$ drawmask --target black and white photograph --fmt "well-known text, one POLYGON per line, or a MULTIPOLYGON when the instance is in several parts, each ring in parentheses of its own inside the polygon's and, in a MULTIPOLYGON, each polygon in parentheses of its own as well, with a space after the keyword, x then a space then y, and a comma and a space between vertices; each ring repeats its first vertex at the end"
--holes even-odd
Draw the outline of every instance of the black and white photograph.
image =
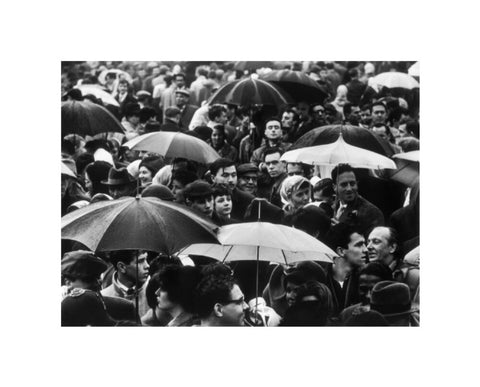
POLYGON ((420 103, 420 61, 357 61, 92 61, 61 63, 61 150, 62 326, 161 326, 165 327, 210 326, 280 327, 333 326, 420 326, 420 103))

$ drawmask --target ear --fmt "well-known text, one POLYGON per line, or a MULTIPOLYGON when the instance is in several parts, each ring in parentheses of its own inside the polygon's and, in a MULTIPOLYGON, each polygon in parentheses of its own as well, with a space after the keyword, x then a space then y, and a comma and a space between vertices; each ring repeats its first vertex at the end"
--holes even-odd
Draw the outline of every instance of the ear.
POLYGON ((219 304, 221 303, 216 303, 213 308, 214 315, 217 317, 223 317, 223 305, 219 304))
POLYGON ((390 253, 394 253, 397 249, 398 246, 397 243, 393 243, 390 248, 390 253))
POLYGON ((118 262, 117 265, 117 271, 122 272, 120 273, 124 273, 126 272, 125 265, 123 262, 118 262))
POLYGON ((345 249, 341 247, 337 247, 336 250, 337 254, 341 257, 343 257, 345 253, 344 252, 345 249))

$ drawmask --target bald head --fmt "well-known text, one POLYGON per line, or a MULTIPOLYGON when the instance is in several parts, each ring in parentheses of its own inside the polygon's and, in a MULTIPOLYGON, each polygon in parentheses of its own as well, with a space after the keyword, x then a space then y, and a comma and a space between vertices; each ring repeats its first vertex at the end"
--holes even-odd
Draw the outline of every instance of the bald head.
POLYGON ((380 261, 388 265, 395 259, 394 254, 397 249, 397 239, 396 232, 393 228, 389 227, 376 227, 369 233, 367 244, 369 260, 371 261, 380 261))

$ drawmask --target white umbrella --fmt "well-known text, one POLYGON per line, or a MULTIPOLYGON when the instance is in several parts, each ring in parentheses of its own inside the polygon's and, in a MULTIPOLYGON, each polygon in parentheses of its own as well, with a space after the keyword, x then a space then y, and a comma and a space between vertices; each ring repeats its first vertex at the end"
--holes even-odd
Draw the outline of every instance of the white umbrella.
POLYGON ((81 91, 83 96, 90 94, 101 100, 105 104, 107 104, 119 107, 120 106, 118 102, 110 93, 106 92, 103 88, 98 85, 88 84, 83 84, 75 87, 81 91))
POLYGON ((109 73, 114 73, 117 75, 117 79, 121 77, 125 79, 131 84, 133 81, 131 75, 126 72, 122 70, 118 69, 107 69, 103 71, 102 71, 98 77, 98 79, 99 83, 103 85, 104 84, 106 83, 106 74, 109 73))
POLYGON ((420 77, 420 66, 419 62, 417 62, 411 66, 410 67, 408 70, 408 74, 412 76, 420 77))
POLYGON ((302 148, 286 152, 281 158, 282 161, 299 163, 300 162, 313 165, 336 165, 346 163, 358 168, 377 169, 396 169, 396 165, 394 161, 380 154, 358 147, 349 144, 345 142, 341 133, 336 142, 329 144, 302 148))
POLYGON ((392 157, 396 159, 400 159, 415 162, 419 162, 420 160, 420 151, 418 150, 414 151, 396 154, 392 156, 392 157))
POLYGON ((373 78, 373 82, 377 84, 377 85, 381 85, 390 88, 401 88, 408 89, 419 88, 420 86, 418 81, 410 75, 405 73, 397 72, 386 72, 378 75, 373 78))
POLYGON ((73 171, 62 161, 61 164, 61 174, 62 174, 75 178, 77 177, 73 171))
POLYGON ((178 132, 152 132, 136 137, 124 144, 124 146, 132 150, 146 151, 156 153, 166 157, 179 157, 199 162, 200 163, 209 164, 221 157, 218 154, 213 148, 203 141, 195 137, 178 132))

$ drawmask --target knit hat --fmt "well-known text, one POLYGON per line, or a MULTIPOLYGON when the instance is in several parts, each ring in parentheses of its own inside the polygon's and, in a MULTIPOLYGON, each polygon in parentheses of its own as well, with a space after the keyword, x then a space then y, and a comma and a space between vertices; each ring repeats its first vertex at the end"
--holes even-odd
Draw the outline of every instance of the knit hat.
POLYGON ((390 281, 382 281, 373 286, 371 297, 371 309, 379 312, 385 317, 390 317, 404 315, 416 311, 416 309, 412 309, 411 305, 409 288, 405 283, 390 281))
POLYGON ((161 199, 161 200, 172 201, 176 198, 175 197, 169 188, 164 185, 158 184, 153 185, 153 184, 144 189, 141 195, 143 197, 155 197, 161 199))

